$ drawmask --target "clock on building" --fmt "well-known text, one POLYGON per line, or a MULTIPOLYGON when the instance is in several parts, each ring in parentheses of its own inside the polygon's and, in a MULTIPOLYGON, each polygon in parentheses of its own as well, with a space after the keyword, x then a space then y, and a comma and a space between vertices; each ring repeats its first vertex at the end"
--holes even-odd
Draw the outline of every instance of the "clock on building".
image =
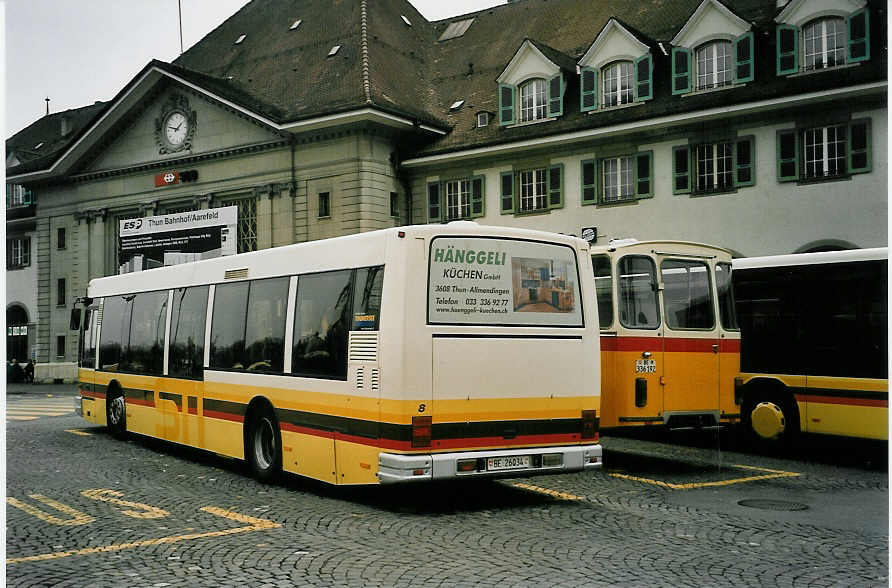
POLYGON ((190 109, 188 101, 184 96, 177 94, 172 94, 161 110, 161 116, 155 120, 155 138, 161 154, 170 153, 191 149, 195 130, 196 112, 190 109))

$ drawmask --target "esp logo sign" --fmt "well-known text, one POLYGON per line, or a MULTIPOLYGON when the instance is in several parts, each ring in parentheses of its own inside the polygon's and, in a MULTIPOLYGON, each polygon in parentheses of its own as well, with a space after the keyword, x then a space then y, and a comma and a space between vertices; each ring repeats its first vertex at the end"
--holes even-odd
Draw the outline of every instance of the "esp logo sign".
POLYGON ((129 220, 123 221, 122 229, 125 231, 132 230, 136 230, 140 229, 143 223, 143 219, 133 219, 129 220))
POLYGON ((161 187, 181 183, 197 181, 198 177, 198 170, 187 170, 181 172, 175 171, 171 171, 160 173, 155 175, 155 187, 161 187))

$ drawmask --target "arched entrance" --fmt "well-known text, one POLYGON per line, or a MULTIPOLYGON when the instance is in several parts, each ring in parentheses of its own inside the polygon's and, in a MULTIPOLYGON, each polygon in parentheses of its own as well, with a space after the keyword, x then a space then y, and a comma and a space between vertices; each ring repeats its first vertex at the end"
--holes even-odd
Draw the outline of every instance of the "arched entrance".
POLYGON ((27 362, 28 356, 28 334, 29 329, 28 322, 28 314, 24 307, 14 304, 7 308, 6 314, 7 334, 7 362, 16 359, 21 363, 27 362))

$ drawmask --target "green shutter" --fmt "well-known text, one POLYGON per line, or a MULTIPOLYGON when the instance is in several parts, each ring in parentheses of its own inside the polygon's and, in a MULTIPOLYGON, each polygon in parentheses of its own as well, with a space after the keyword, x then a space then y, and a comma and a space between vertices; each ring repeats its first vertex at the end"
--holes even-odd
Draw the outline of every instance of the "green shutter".
POLYGON ((734 81, 740 83, 751 81, 754 79, 754 57, 754 33, 751 31, 740 36, 734 41, 733 46, 735 58, 734 81))
POLYGON ((513 124, 515 120, 514 104, 515 90, 514 85, 499 84, 499 122, 501 126, 513 124))
POLYGON ((871 153, 871 127, 869 118, 853 121, 849 124, 849 131, 850 143, 848 157, 848 169, 851 174, 869 172, 872 170, 871 153))
POLYGON ((441 186, 439 182, 428 183, 428 222, 432 223, 441 222, 442 218, 441 199, 441 186))
POLYGON ((853 63, 870 60, 870 41, 869 18, 869 9, 866 7, 847 17, 848 45, 848 50, 847 63, 853 63))
POLYGON ((690 73, 691 67, 691 50, 681 47, 674 47, 672 50, 672 94, 675 95, 687 93, 691 91, 691 77, 690 73))
POLYGON ((637 153, 634 158, 635 185, 636 195, 639 198, 649 198, 653 196, 653 151, 637 153))
POLYGON ((690 171, 690 150, 688 145, 673 147, 673 194, 686 194, 691 192, 690 171))
POLYGON ((597 90, 598 86, 597 82, 598 74, 597 70, 587 67, 583 67, 581 73, 580 96, 581 111, 584 112, 594 110, 598 108, 598 94, 597 90))
POLYGON ((797 181, 799 178, 799 140, 797 131, 795 129, 777 130, 777 177, 779 182, 797 181))
POLYGON ((582 204, 585 205, 595 204, 597 201, 597 180, 596 168, 594 159, 590 159, 581 161, 581 184, 582 204))
POLYGON ((509 214, 513 213, 515 209, 514 200, 514 172, 503 172, 500 174, 501 192, 501 214, 509 214))
POLYGON ((548 104, 547 108, 549 117, 554 117, 561 116, 563 112, 563 105, 564 83, 562 73, 559 73, 548 81, 548 104))
POLYGON ((473 176, 471 179, 471 218, 476 218, 484 216, 485 212, 485 176, 473 176))
POLYGON ((547 180, 548 192, 548 208, 563 208, 563 203, 562 185, 563 183, 563 164, 557 164, 549 167, 547 180))
POLYGON ((779 25, 776 30, 776 72, 778 76, 785 75, 797 72, 799 67, 798 47, 799 39, 799 31, 798 27, 787 25, 779 25))
POLYGON ((653 96, 652 74, 653 72, 653 61, 649 53, 635 60, 635 78, 636 82, 635 87, 636 93, 635 100, 639 101, 650 100, 653 96))
POLYGON ((738 187, 747 186, 751 186, 755 184, 754 156, 754 147, 755 141, 753 136, 736 138, 734 152, 735 185, 738 187))

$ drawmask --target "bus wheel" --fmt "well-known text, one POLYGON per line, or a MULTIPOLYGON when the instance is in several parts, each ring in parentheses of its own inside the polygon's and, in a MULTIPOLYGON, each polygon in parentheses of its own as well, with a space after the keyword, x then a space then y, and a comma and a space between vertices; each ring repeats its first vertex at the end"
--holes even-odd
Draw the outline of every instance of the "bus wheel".
POLYGON ((790 447, 799 432, 798 413, 792 400, 784 399, 771 395, 761 395, 749 404, 745 414, 747 430, 754 443, 764 448, 777 449, 790 447))
POLYGON ((247 460, 255 477, 262 482, 270 482, 275 480, 280 473, 282 464, 281 435, 278 423, 271 410, 268 406, 261 406, 252 414, 248 424, 246 439, 246 454, 247 460))
POLYGON ((123 392, 118 387, 109 389, 106 401, 106 408, 107 428, 115 438, 122 439, 126 436, 126 410, 123 392))

